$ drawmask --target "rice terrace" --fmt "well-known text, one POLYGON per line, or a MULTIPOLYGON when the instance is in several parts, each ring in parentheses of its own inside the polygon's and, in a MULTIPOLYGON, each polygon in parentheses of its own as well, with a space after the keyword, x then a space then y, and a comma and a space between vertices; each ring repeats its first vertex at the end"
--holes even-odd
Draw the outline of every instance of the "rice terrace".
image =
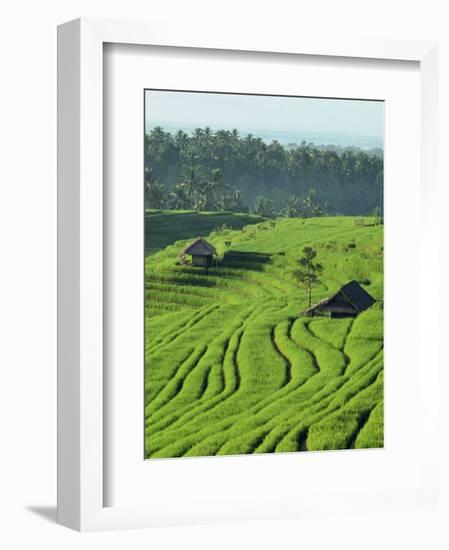
MULTIPOLYGON (((146 360, 146 451, 148 457, 170 457, 372 447, 383 447, 383 315, 381 307, 382 292, 383 228, 365 219, 366 225, 359 225, 356 218, 344 217, 305 219, 278 219, 249 224, 238 230, 225 229, 210 232, 206 238, 219 252, 221 260, 211 269, 177 265, 178 255, 186 241, 177 242, 147 257, 145 267, 147 311, 146 324, 147 343, 146 360), (289 276, 302 245, 312 243, 325 268, 321 287, 314 292, 318 298, 333 294, 348 280, 355 278, 368 284, 369 291, 377 300, 376 304, 355 318, 301 317, 298 313, 306 308, 306 295, 289 276)), ((165 223, 168 231, 176 232, 176 217, 190 219, 195 237, 195 221, 209 214, 147 211, 147 228, 165 223)), ((232 223, 234 215, 228 214, 228 225, 232 223)))
POLYGON ((148 122, 157 105, 155 92, 148 92, 147 123, 145 150, 145 451, 146 459, 371 448, 384 447, 383 388, 383 155, 378 149, 364 150, 342 144, 323 147, 306 142, 283 144, 232 131, 196 128, 190 135, 181 129, 165 131, 148 122), (279 163, 273 163, 274 149, 279 163))

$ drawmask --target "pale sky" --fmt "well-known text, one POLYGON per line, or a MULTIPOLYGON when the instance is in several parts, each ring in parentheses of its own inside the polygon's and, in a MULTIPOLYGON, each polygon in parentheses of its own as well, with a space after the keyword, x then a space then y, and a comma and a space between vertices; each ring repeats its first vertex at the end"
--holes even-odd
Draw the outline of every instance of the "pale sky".
POLYGON ((173 130, 182 129, 188 132, 196 127, 210 126, 213 130, 237 128, 241 133, 250 132, 255 135, 262 133, 276 137, 276 134, 308 135, 321 134, 345 136, 359 136, 369 138, 383 146, 384 117, 384 103, 379 101, 327 99, 247 95, 218 94, 212 93, 156 91, 147 90, 145 96, 146 126, 147 131, 156 126, 168 127, 173 130))

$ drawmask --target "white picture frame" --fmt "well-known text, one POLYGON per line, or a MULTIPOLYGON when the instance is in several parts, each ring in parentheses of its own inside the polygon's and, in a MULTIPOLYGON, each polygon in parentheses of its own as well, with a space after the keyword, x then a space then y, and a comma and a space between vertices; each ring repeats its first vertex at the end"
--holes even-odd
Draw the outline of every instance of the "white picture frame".
MULTIPOLYGON (((328 497, 328 506, 323 506, 318 495, 305 504, 294 498, 277 501, 273 494, 258 506, 244 501, 232 503, 232 514, 220 513, 220 505, 210 503, 209 508, 217 506, 216 513, 201 514, 200 509, 170 514, 167 507, 156 508, 139 504, 126 506, 104 506, 106 498, 104 447, 104 335, 104 279, 103 112, 103 64, 105 44, 154 45, 171 48, 195 48, 257 52, 273 55, 306 55, 419 62, 421 94, 420 137, 421 151, 421 197, 420 210, 423 238, 427 245, 426 264, 420 266, 422 275, 438 272, 438 219, 436 215, 437 88, 436 83, 438 68, 437 44, 431 41, 403 40, 325 39, 308 37, 275 39, 251 33, 233 33, 232 39, 220 28, 207 30, 201 37, 191 37, 181 24, 166 28, 150 23, 81 19, 61 25, 58 29, 58 522, 78 530, 148 527, 162 525, 219 521, 219 517, 232 520, 262 519, 324 513, 333 506, 340 506, 342 510, 350 510, 360 505, 360 495, 336 494, 328 497)), ((430 462, 422 465, 429 475, 422 476, 417 486, 400 490, 393 500, 384 492, 363 495, 373 504, 368 508, 373 511, 391 501, 391 506, 406 501, 413 507, 433 505, 439 488, 435 465, 439 461, 435 454, 426 457, 430 462)), ((427 419, 437 424, 438 326, 433 332, 421 327, 420 338, 426 340, 426 349, 432 350, 426 379, 422 385, 420 404, 426 408, 427 419)), ((426 319, 435 314, 436 300, 421 300, 421 313, 426 319)), ((438 283, 429 292, 434 296, 438 296, 438 283)))

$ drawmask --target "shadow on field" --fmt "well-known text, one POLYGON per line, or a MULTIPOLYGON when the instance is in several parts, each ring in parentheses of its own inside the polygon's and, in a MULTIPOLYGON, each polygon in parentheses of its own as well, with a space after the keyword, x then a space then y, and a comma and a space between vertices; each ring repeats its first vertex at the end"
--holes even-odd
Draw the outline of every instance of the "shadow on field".
POLYGON ((271 254, 255 252, 227 251, 224 255, 223 259, 220 265, 222 267, 245 269, 256 271, 264 271, 264 265, 270 262, 271 258, 271 254))

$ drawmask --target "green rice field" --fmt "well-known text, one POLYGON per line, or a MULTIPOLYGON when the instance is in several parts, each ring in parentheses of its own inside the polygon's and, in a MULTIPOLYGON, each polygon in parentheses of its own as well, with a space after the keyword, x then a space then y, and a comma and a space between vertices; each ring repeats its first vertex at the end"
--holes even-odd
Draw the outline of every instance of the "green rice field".
POLYGON ((264 219, 246 214, 202 213, 183 211, 146 211, 145 294, 146 298, 145 401, 145 449, 147 458, 182 457, 383 447, 383 225, 375 225, 373 218, 337 217, 264 219), (348 281, 356 280, 376 299, 376 303, 355 318, 301 317, 307 306, 306 290, 295 282, 292 273, 304 245, 312 246, 324 268, 320 285, 313 289, 313 302, 329 297, 348 281), (180 265, 178 258, 182 249, 200 235, 217 249, 217 261, 209 268, 180 265))

